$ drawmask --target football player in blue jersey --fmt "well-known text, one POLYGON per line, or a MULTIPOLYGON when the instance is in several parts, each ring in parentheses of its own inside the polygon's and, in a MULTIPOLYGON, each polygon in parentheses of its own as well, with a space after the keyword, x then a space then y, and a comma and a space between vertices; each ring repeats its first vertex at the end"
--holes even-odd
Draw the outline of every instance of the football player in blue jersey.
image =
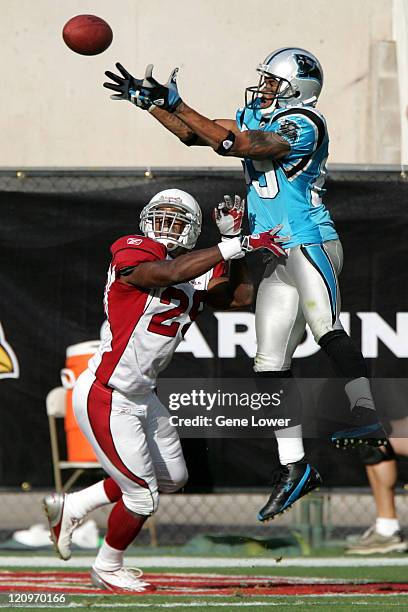
MULTIPOLYGON (((111 97, 118 100, 127 100, 147 111, 186 145, 211 146, 218 155, 242 158, 247 186, 247 204, 251 231, 257 233, 282 225, 281 234, 289 237, 285 246, 288 255, 268 262, 257 295, 256 312, 257 351, 254 369, 259 377, 285 379, 292 405, 300 404, 300 396, 292 379, 291 366, 292 358, 308 324, 316 340, 329 357, 337 375, 346 379, 345 391, 350 401, 351 415, 349 427, 333 434, 332 439, 338 447, 349 448, 359 444, 380 445, 387 438, 376 413, 368 379, 364 357, 339 322, 340 298, 338 279, 343 259, 342 248, 334 224, 322 201, 329 141, 325 119, 315 107, 323 85, 323 70, 317 58, 305 49, 287 47, 271 52, 257 68, 260 77, 257 85, 246 89, 245 106, 237 111, 236 119, 211 120, 195 111, 181 99, 177 86, 177 68, 172 72, 166 84, 161 84, 152 76, 153 66, 148 65, 143 79, 136 79, 125 70, 121 64, 115 64, 120 74, 105 72, 112 81, 103 85, 115 92, 111 97)), ((289 507, 298 499, 320 484, 320 477, 316 470, 305 461, 299 416, 297 421, 292 419, 290 428, 276 431, 281 468, 275 476, 271 497, 258 514, 259 521, 268 520, 289 507)))

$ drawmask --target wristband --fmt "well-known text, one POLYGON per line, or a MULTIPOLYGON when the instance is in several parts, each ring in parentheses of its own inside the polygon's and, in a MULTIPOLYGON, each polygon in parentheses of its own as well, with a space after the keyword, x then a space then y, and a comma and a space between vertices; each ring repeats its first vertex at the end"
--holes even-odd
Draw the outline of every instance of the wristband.
POLYGON ((241 240, 238 236, 229 240, 218 243, 218 247, 224 260, 227 261, 237 255, 241 255, 241 240))
POLYGON ((226 155, 230 151, 234 144, 236 138, 235 134, 231 131, 229 131, 227 135, 222 141, 218 147, 215 152, 220 155, 226 155))
MULTIPOLYGON (((233 236, 221 235, 221 241, 223 242, 227 242, 237 237, 241 238, 241 234, 236 235, 238 236, 233 236)), ((240 259, 244 257, 245 257, 245 253, 241 250, 242 251, 238 254, 231 257, 231 259, 235 260, 236 259, 240 259)))

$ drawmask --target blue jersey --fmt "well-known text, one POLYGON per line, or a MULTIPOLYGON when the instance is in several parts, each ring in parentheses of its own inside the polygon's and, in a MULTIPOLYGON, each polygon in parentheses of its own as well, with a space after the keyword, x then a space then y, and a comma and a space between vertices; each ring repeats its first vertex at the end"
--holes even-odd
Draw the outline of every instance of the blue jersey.
POLYGON ((276 109, 270 118, 264 119, 258 110, 245 108, 238 110, 236 120, 240 131, 257 130, 276 133, 287 140, 291 148, 286 156, 278 160, 268 159, 260 161, 245 159, 243 163, 247 188, 247 205, 251 233, 263 232, 279 224, 283 225, 280 235, 290 236, 284 247, 291 247, 301 244, 319 243, 338 238, 333 222, 328 211, 322 202, 323 187, 326 174, 325 164, 328 154, 328 137, 326 124, 320 113, 312 107, 297 106, 284 109, 276 109))

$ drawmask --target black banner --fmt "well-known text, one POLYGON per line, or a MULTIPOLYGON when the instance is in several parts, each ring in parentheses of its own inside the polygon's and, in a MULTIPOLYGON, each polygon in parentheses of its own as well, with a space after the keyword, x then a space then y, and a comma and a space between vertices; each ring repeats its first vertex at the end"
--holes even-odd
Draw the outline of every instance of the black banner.
MULTIPOLYGON (((0 455, 0 486, 17 486, 25 480, 35 486, 52 485, 52 471, 45 397, 49 390, 60 385, 60 369, 64 367, 66 346, 98 338, 103 318, 102 298, 111 243, 121 235, 137 232, 139 212, 152 195, 164 188, 177 187, 192 193, 203 207, 204 225, 198 248, 218 242, 216 229, 211 224, 208 211, 227 193, 244 193, 242 178, 220 177, 215 172, 213 176, 140 179, 122 188, 119 181, 101 190, 77 192, 68 190, 60 193, 27 191, 0 192, 1 219, 0 230, 0 346, 0 406, 1 422, 0 455)), ((408 186, 399 182, 330 182, 326 201, 336 221, 345 252, 345 263, 341 278, 343 323, 367 358, 371 377, 408 377, 408 307, 407 256, 408 215, 406 208, 408 186)), ((250 378, 255 347, 253 310, 242 312, 204 313, 164 373, 165 377, 178 377, 187 370, 191 377, 250 378)), ((189 490, 239 486, 264 487, 277 463, 275 440, 190 440, 183 441, 190 474, 189 490)), ((335 451, 326 441, 306 440, 308 455, 321 472, 328 486, 366 484, 363 466, 355 455, 335 451)), ((333 375, 327 359, 308 334, 298 351, 294 371, 301 377, 329 377, 333 375)), ((263 269, 262 256, 253 255, 251 261, 254 277, 258 280, 263 269)), ((330 406, 322 401, 322 417, 330 422, 330 406)))

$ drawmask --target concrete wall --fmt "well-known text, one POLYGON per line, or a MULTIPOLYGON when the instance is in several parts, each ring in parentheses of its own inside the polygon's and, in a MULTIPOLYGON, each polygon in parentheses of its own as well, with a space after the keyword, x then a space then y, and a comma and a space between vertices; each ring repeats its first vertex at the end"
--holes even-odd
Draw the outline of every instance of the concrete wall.
POLYGON ((368 116, 366 138, 366 161, 370 163, 401 164, 401 127, 399 86, 399 80, 396 50, 396 45, 394 41, 377 41, 372 43, 370 51, 369 111, 368 116))
POLYGON ((394 26, 394 36, 396 43, 399 95, 399 110, 401 130, 401 163, 408 167, 408 0, 394 0, 393 22, 394 26))
POLYGON ((331 137, 331 163, 382 163, 385 159, 374 135, 378 119, 372 106, 372 48, 380 41, 390 41, 392 37, 392 0, 253 0, 249 1, 237 0, 151 0, 147 3, 134 0, 1 0, 0 34, 2 45, 2 94, 0 102, 1 135, 0 166, 191 166, 238 165, 238 160, 226 160, 205 149, 187 149, 144 113, 125 102, 112 102, 102 85, 105 69, 112 69, 118 59, 137 75, 142 75, 146 64, 155 63, 157 78, 164 79, 175 64, 180 66, 179 80, 181 93, 188 103, 210 117, 233 117, 236 109, 242 103, 245 86, 257 83, 256 66, 272 49, 289 44, 307 48, 319 56, 325 71, 325 83, 320 105, 328 120, 331 137), (66 48, 61 39, 62 25, 73 15, 86 12, 97 14, 109 21, 114 32, 114 40, 110 48, 100 56, 86 57, 75 54, 66 48))

